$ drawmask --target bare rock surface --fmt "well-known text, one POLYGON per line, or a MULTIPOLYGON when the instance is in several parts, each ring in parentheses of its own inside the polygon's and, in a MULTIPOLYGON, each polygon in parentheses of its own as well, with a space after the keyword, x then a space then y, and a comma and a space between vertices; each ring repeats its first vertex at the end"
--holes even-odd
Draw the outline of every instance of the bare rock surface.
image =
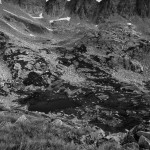
POLYGON ((149 149, 150 133, 149 123, 150 119, 150 54, 149 21, 149 2, 146 0, 120 1, 122 0, 103 0, 99 3, 95 0, 74 0, 66 1, 52 0, 46 1, 42 0, 24 1, 4 0, 0 6, 0 112, 0 121, 3 128, 2 133, 8 124, 7 130, 12 131, 16 131, 15 134, 25 133, 29 138, 21 138, 26 142, 35 143, 34 138, 38 141, 37 136, 43 138, 41 143, 47 143, 44 137, 57 141, 59 136, 61 146, 69 142, 78 149, 85 149, 84 145, 97 149, 101 146, 105 148, 109 145, 114 145, 119 149, 137 150, 142 148, 149 149))

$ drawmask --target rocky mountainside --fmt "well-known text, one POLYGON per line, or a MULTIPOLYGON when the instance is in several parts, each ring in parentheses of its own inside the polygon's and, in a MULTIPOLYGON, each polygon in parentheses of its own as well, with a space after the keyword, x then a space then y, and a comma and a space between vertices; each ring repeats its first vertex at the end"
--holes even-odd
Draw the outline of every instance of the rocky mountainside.
POLYGON ((106 19, 106 17, 112 16, 117 14, 127 18, 135 16, 139 16, 143 18, 148 17, 149 19, 150 15, 150 4, 149 0, 123 0, 125 1, 119 0, 103 0, 100 2, 95 1, 97 0, 69 0, 71 1, 63 0, 50 0, 46 2, 45 0, 31 0, 33 1, 27 0, 5 0, 6 2, 10 2, 20 6, 22 8, 26 9, 27 12, 35 14, 38 14, 42 12, 45 13, 51 17, 58 18, 64 17, 67 16, 72 17, 78 19, 86 20, 95 22, 96 23, 100 22, 102 20, 106 19))
MULTIPOLYGON (((71 146, 71 141, 76 149, 98 149, 105 143, 114 142, 118 146, 117 150, 142 149, 150 148, 149 136, 150 126, 150 51, 149 14, 149 0, 102 0, 100 3, 95 0, 51 0, 47 1, 41 0, 3 0, 0 6, 0 108, 1 114, 0 126, 4 127, 0 132, 7 128, 6 132, 15 131, 17 127, 21 130, 16 134, 24 133, 30 137, 24 136, 22 143, 35 143, 33 140, 39 137, 44 139, 42 141, 45 146, 45 138, 53 139, 52 133, 56 139, 64 139, 57 146, 69 144, 67 147, 71 146), (23 122, 25 130, 22 130, 22 126, 16 122, 23 122), (27 127, 35 133, 29 134, 28 130, 27 127), (4 122, 5 117, 9 123, 4 122), (37 132, 36 126, 41 132, 37 132), (91 148, 85 148, 88 144, 91 148), (38 124, 35 123, 39 120, 38 124), (71 129, 71 132, 67 132, 71 129)), ((54 144, 55 138, 50 145, 54 144)))

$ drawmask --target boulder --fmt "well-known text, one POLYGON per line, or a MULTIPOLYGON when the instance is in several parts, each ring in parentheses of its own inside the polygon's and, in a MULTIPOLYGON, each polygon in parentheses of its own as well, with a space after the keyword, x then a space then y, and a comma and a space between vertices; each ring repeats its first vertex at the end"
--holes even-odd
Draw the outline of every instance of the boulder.
POLYGON ((30 72, 28 75, 28 76, 23 82, 24 85, 29 86, 27 85, 41 86, 48 86, 48 85, 44 80, 41 75, 35 72, 30 72))
POLYGON ((52 123, 54 124, 52 125, 61 126, 63 125, 63 122, 59 119, 54 120, 52 123))
POLYGON ((140 147, 147 149, 150 149, 150 140, 145 137, 142 135, 139 139, 138 143, 140 147))
POLYGON ((23 116, 19 117, 15 123, 30 123, 30 122, 25 115, 21 115, 23 116))
POLYGON ((110 140, 111 139, 117 142, 117 143, 121 143, 121 142, 125 136, 125 134, 123 133, 113 133, 115 134, 111 134, 107 136, 106 135, 106 139, 110 140))
POLYGON ((138 133, 137 131, 137 135, 140 137, 143 136, 150 140, 150 132, 139 131, 138 133))
POLYGON ((123 146, 122 148, 126 150, 126 149, 129 150, 139 150, 139 145, 137 143, 133 142, 132 143, 128 143, 124 145, 123 146))

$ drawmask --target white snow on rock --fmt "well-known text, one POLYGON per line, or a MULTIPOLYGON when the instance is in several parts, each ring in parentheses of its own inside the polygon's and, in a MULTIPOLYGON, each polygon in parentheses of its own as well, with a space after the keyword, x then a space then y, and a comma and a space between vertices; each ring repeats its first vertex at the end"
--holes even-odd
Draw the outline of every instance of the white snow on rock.
POLYGON ((0 4, 2 4, 2 0, 0 0, 0 4))
POLYGON ((5 9, 3 9, 4 11, 17 17, 19 17, 17 15, 5 9))
POLYGON ((53 23, 55 21, 60 21, 65 20, 70 21, 71 17, 67 17, 65 18, 60 18, 55 20, 51 20, 48 22, 53 23))
POLYGON ((26 36, 30 36, 35 37, 35 35, 31 34, 26 34, 20 31, 15 27, 4 20, 2 19, 0 19, 1 20, 3 21, 9 26, 13 29, 22 34, 26 36))
POLYGON ((31 18, 36 19, 42 19, 43 18, 43 14, 41 12, 41 15, 40 13, 38 17, 33 17, 32 15, 28 14, 31 18))
POLYGON ((46 27, 47 30, 52 31, 54 30, 51 29, 46 27))
POLYGON ((28 35, 34 37, 36 36, 32 34, 31 34, 28 35))
POLYGON ((96 0, 97 2, 101 2, 103 0, 96 0))
POLYGON ((131 26, 133 24, 131 23, 127 23, 127 25, 131 26))

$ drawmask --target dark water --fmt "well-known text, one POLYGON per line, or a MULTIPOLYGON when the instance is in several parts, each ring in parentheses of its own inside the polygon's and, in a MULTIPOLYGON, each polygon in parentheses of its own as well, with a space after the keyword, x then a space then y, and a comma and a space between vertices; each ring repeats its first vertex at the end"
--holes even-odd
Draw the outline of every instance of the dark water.
POLYGON ((66 114, 70 115, 72 114, 80 119, 86 119, 91 120, 88 122, 100 127, 106 131, 111 132, 118 132, 123 131, 126 129, 130 129, 136 125, 150 120, 150 96, 143 93, 138 93, 128 89, 127 90, 121 90, 122 85, 110 79, 106 81, 101 82, 101 79, 99 82, 108 86, 112 85, 113 90, 104 89, 95 87, 95 92, 87 88, 82 88, 82 92, 74 97, 68 99, 68 95, 65 92, 54 94, 48 92, 46 93, 38 93, 38 97, 36 94, 27 99, 30 101, 29 110, 32 111, 36 111, 48 113, 49 111, 54 112, 58 112, 62 111, 66 114), (99 108, 94 107, 99 105, 99 108))
POLYGON ((89 73, 93 77, 87 77, 87 82, 88 84, 82 87, 73 87, 72 85, 64 83, 57 87, 56 91, 61 87, 65 88, 69 88, 71 90, 80 89, 80 93, 75 93, 72 97, 68 97, 68 95, 65 91, 57 92, 53 91, 53 92, 48 91, 41 93, 35 93, 26 99, 29 104, 29 111, 38 111, 47 113, 51 111, 52 112, 62 112, 69 115, 73 115, 78 117, 79 119, 83 119, 87 120, 91 123, 98 126, 106 131, 111 132, 120 132, 126 129, 130 129, 136 125, 150 121, 150 94, 148 93, 146 94, 139 91, 137 89, 134 85, 124 84, 126 83, 121 83, 111 77, 111 75, 100 69, 94 66, 88 62, 89 63, 83 62, 78 66, 85 68, 89 68, 91 71, 82 71, 83 74, 89 73))
POLYGON ((72 101, 74 100, 68 99, 58 98, 60 99, 55 100, 57 101, 49 102, 38 102, 37 104, 33 104, 29 105, 28 110, 31 111, 36 111, 48 113, 49 111, 53 112, 58 110, 62 110, 68 108, 73 108, 81 106, 79 103, 72 101))

